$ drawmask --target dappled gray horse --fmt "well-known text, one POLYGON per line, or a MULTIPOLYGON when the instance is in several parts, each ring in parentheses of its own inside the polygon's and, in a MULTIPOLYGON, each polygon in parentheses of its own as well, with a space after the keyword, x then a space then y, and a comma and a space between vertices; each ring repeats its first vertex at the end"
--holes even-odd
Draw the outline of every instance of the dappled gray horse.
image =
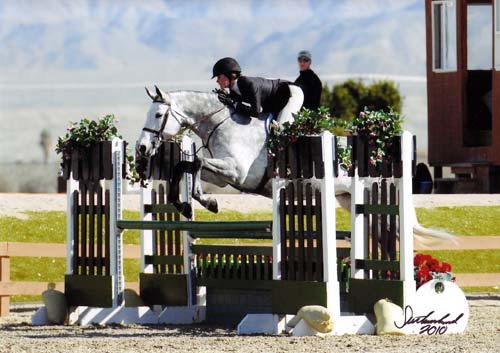
MULTIPOLYGON (((171 139, 186 128, 192 131, 201 138, 204 150, 203 157, 199 157, 193 162, 180 163, 176 175, 180 176, 184 171, 192 173, 194 178, 193 193, 193 198, 209 210, 217 212, 217 200, 203 195, 200 179, 220 187, 230 185, 241 191, 260 194, 271 198, 271 183, 266 174, 267 158, 265 122, 267 115, 263 115, 258 119, 241 116, 220 103, 215 94, 202 92, 182 91, 166 93, 157 88, 155 96, 146 89, 153 102, 147 115, 147 119, 136 146, 138 155, 146 158, 151 156, 161 141, 171 139)), ((169 200, 178 206, 183 213, 190 213, 186 205, 181 205, 173 199, 176 190, 172 189, 169 200)), ((176 179, 171 184, 176 187, 176 179)))
MULTIPOLYGON (((176 177, 172 182, 168 198, 186 218, 191 218, 192 212, 190 205, 181 203, 178 199, 178 181, 183 172, 193 173, 193 198, 209 210, 217 212, 217 200, 203 195, 200 179, 221 187, 230 185, 241 191, 272 197, 272 184, 266 173, 268 160, 266 144, 265 115, 255 118, 250 118, 239 115, 220 103, 215 93, 180 91, 165 93, 156 87, 156 94, 152 94, 146 87, 147 93, 153 101, 147 115, 146 121, 136 145, 136 150, 138 158, 149 158, 162 141, 170 140, 188 128, 201 138, 205 150, 204 157, 197 156, 194 162, 182 162, 177 166, 176 177)), ((335 179, 336 197, 342 207, 350 211, 350 193, 351 177, 339 177, 335 179)), ((433 239, 442 240, 451 237, 446 233, 419 226, 414 210, 414 234, 421 242, 428 243, 433 239)))

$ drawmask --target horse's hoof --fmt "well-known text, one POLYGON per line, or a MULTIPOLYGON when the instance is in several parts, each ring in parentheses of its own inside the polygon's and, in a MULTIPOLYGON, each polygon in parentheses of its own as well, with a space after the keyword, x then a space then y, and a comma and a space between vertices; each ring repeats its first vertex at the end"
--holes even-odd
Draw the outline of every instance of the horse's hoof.
POLYGON ((218 213, 218 204, 216 199, 210 198, 207 201, 206 208, 210 211, 214 213, 218 213))
POLYGON ((180 212, 185 218, 190 219, 193 217, 193 213, 191 205, 188 203, 184 202, 183 204, 182 202, 182 208, 180 212))

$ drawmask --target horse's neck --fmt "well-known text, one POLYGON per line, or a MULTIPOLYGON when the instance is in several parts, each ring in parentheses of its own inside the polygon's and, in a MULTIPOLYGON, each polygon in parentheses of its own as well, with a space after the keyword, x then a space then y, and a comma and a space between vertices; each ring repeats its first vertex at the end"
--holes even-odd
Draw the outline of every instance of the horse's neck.
POLYGON ((207 139, 212 130, 227 117, 228 109, 221 105, 221 104, 213 94, 204 92, 178 91, 170 93, 173 101, 174 101, 176 106, 190 119, 187 123, 190 125, 193 132, 203 139, 207 139))

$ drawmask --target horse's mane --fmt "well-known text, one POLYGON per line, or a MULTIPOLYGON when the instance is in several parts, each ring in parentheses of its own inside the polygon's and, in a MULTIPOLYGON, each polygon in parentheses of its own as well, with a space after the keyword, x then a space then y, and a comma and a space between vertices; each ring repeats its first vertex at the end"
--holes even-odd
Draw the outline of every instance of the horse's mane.
POLYGON ((202 97, 206 99, 203 104, 207 104, 207 103, 211 106, 222 106, 222 103, 217 99, 217 95, 214 93, 210 91, 185 90, 176 90, 174 91, 169 91, 169 95, 170 93, 174 99, 176 95, 180 95, 187 94, 196 95, 200 97, 202 97))

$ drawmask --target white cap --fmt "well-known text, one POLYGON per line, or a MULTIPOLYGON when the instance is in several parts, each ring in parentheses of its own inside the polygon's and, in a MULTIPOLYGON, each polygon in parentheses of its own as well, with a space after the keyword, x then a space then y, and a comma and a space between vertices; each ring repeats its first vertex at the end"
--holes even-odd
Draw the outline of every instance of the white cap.
POLYGON ((303 50, 299 52, 297 57, 298 59, 303 58, 310 60, 312 59, 312 56, 310 52, 306 50, 303 50))

